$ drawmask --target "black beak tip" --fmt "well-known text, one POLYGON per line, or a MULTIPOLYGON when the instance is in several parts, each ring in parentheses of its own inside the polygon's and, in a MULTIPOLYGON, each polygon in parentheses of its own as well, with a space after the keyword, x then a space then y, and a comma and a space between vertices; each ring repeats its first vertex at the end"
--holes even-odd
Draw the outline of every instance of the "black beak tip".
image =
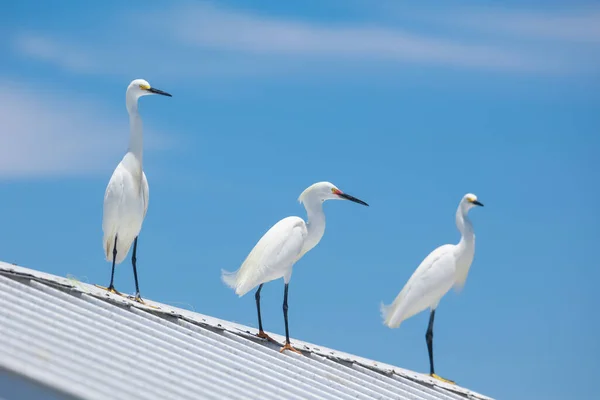
POLYGON ((169 97, 173 97, 172 96, 171 94, 161 90, 153 88, 150 88, 148 91, 152 93, 161 95, 169 97))
POLYGON ((476 200, 476 201, 473 202, 474 205, 475 203, 475 205, 483 207, 484 205, 484 204, 476 200))
POLYGON ((339 194, 339 196, 345 199, 365 206, 369 206, 367 203, 353 196, 349 195, 345 193, 341 193, 343 194, 339 194))

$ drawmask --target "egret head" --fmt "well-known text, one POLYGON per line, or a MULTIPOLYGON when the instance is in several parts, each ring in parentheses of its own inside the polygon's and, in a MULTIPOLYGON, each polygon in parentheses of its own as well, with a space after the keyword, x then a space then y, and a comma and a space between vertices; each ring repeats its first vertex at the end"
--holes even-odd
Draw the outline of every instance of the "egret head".
POLYGON ((483 206, 483 204, 482 203, 478 201, 477 196, 471 193, 467 193, 469 194, 464 195, 461 201, 461 207, 465 210, 463 211, 467 211, 476 206, 483 206))
POLYGON ((336 186, 329 182, 318 182, 305 189, 299 197, 299 202, 304 203, 312 201, 318 201, 323 202, 326 200, 349 200, 362 205, 368 206, 367 203, 341 191, 336 186))
POLYGON ((165 96, 172 97, 169 93, 163 91, 152 87, 146 80, 142 79, 134 79, 129 85, 127 89, 127 102, 136 101, 142 96, 156 94, 165 96))

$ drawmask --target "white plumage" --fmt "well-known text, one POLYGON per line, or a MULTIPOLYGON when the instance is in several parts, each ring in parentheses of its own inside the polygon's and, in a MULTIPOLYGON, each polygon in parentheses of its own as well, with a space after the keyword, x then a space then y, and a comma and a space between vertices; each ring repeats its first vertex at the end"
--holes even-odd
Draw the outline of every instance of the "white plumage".
MULTIPOLYGON (((152 88, 148 82, 142 79, 136 79, 129 84, 126 93, 126 105, 130 120, 130 138, 128 151, 115 169, 107 186, 104 197, 102 226, 103 230, 103 247, 106 260, 112 263, 111 280, 107 290, 119 294, 114 288, 114 267, 125 259, 132 245, 137 239, 147 212, 149 199, 149 188, 147 179, 143 170, 143 136, 142 121, 138 111, 138 99, 144 95, 157 94, 171 97, 168 93, 152 88)), ((136 300, 141 302, 138 283, 135 256, 136 247, 135 245, 132 259, 136 288, 136 300)))
POLYGON ((456 246, 448 244, 437 248, 425 258, 415 271, 391 305, 382 305, 382 312, 386 325, 392 328, 398 328, 403 321, 428 308, 435 309, 443 295, 452 287, 456 270, 455 253, 456 246))
POLYGON ((453 287, 460 291, 465 282, 474 257, 475 245, 475 237, 472 225, 467 215, 469 210, 475 206, 483 206, 474 194, 466 194, 459 204, 456 214, 456 223, 461 235, 461 239, 457 245, 446 244, 435 249, 419 265, 391 305, 380 304, 381 313, 385 325, 391 328, 398 328, 403 321, 429 308, 431 312, 429 324, 426 336, 430 360, 430 372, 431 376, 447 381, 434 374, 432 342, 435 311, 442 297, 453 287))
POLYGON ((296 216, 288 217, 281 220, 268 230, 253 248, 239 269, 234 272, 222 271, 222 280, 241 297, 257 286, 259 287, 255 295, 257 307, 259 326, 259 336, 267 339, 272 340, 263 330, 260 314, 260 292, 263 284, 276 279, 284 278, 284 316, 286 332, 286 344, 282 349, 297 351, 290 346, 287 316, 287 301, 288 285, 291 278, 293 265, 305 254, 318 244, 325 232, 325 217, 322 207, 324 201, 334 199, 344 199, 366 205, 363 201, 344 193, 332 184, 328 182, 320 182, 310 186, 300 195, 299 200, 306 207, 308 222, 296 216))
POLYGON ((115 260, 115 264, 121 263, 127 255, 134 240, 139 234, 148 209, 149 193, 149 188, 146 176, 142 169, 141 163, 133 153, 127 153, 114 171, 105 192, 103 210, 103 240, 106 260, 112 262, 115 237, 117 237, 117 252, 115 260))
POLYGON ((223 281, 241 297, 258 285, 283 277, 286 284, 291 279, 292 267, 301 254, 308 231, 305 221, 298 217, 292 216, 281 220, 268 230, 255 246, 245 260, 239 270, 233 273, 223 271, 223 281))

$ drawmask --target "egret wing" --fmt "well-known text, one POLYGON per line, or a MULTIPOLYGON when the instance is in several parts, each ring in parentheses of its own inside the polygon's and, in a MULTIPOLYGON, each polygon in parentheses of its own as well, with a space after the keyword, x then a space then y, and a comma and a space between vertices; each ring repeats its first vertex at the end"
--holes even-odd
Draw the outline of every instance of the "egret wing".
POLYGON ((124 196, 124 171, 120 163, 112 174, 112 175, 105 192, 103 207, 103 217, 102 224, 104 236, 103 237, 103 242, 105 254, 107 260, 112 260, 112 252, 118 223, 119 209, 124 196))
POLYGON ((145 217, 148 209, 149 199, 149 187, 148 182, 146 176, 144 172, 142 172, 142 193, 144 205, 144 213, 143 215, 145 219, 145 217))
POLYGON ((398 328, 401 322, 422 311, 430 307, 435 307, 443 295, 451 288, 454 281, 455 264, 454 249, 455 245, 444 245, 437 248, 426 257, 415 271, 391 305, 382 305, 381 310, 382 316, 386 325, 392 328, 398 328))
POLYGON ((234 289, 240 297, 259 284, 283 277, 296 260, 302 249, 307 233, 306 225, 300 217, 287 217, 277 223, 267 231, 254 247, 241 266, 237 271, 233 272, 222 271, 222 279, 229 286, 234 289))

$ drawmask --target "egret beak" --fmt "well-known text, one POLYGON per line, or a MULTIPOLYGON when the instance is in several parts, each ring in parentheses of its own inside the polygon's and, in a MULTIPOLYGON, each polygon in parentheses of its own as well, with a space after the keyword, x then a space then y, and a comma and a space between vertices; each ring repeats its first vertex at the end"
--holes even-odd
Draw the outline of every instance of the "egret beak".
POLYGON ((172 95, 168 93, 161 90, 157 89, 150 87, 152 88, 147 89, 148 92, 165 96, 172 97, 172 95))
POLYGON ((356 203, 366 206, 368 206, 369 205, 365 202, 361 200, 343 192, 339 190, 336 190, 334 193, 340 197, 344 199, 349 200, 356 203))
POLYGON ((472 204, 483 207, 484 205, 480 202, 477 200, 476 200, 472 202, 472 204))

